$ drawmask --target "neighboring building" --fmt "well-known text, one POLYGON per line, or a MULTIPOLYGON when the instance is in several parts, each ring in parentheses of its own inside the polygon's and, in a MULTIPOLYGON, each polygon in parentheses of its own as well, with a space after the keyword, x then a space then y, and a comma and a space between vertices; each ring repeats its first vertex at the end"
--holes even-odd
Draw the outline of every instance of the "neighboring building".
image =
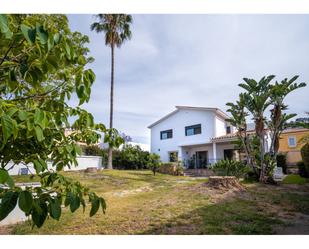
POLYGON ((309 135, 309 129, 299 128, 291 128, 283 131, 280 137, 279 144, 279 152, 284 153, 286 153, 287 157, 287 164, 290 165, 296 165, 296 163, 302 160, 300 150, 302 146, 300 142, 301 138, 302 138, 307 135, 309 135))
POLYGON ((183 161, 186 167, 203 168, 221 159, 239 159, 239 153, 234 148, 234 144, 230 141, 235 141, 236 137, 234 128, 225 120, 230 117, 218 108, 201 107, 176 106, 176 110, 147 127, 151 129, 151 152, 159 154, 163 162, 167 162, 174 161, 176 158, 183 161))

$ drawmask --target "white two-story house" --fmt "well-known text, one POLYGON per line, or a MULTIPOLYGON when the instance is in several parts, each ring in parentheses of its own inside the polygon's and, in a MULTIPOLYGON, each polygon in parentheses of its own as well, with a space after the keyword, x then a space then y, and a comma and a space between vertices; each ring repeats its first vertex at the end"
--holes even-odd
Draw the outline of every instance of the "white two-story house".
POLYGON ((183 161, 185 166, 189 168, 203 168, 221 159, 238 159, 239 153, 234 149, 235 145, 230 141, 235 140, 234 128, 230 126, 226 119, 230 117, 218 108, 181 106, 176 106, 176 110, 170 113, 149 126, 151 130, 151 152, 160 155, 162 162, 168 162, 175 161, 176 158, 183 161))

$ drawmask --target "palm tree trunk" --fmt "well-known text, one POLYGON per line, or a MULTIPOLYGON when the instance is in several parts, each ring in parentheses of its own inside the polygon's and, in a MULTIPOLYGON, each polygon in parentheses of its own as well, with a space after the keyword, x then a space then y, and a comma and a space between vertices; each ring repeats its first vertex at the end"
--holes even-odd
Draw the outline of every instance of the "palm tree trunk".
POLYGON ((256 127, 256 135, 258 136, 260 143, 260 177, 259 181, 262 182, 266 182, 267 177, 266 173, 266 169, 264 161, 265 149, 265 135, 264 128, 263 115, 259 116, 255 123, 256 127))
MULTIPOLYGON (((110 99, 110 124, 109 128, 112 129, 113 127, 113 105, 114 87, 114 45, 111 45, 111 82, 110 99)), ((107 168, 109 169, 113 169, 112 162, 112 157, 113 149, 109 144, 108 153, 108 161, 107 168)))

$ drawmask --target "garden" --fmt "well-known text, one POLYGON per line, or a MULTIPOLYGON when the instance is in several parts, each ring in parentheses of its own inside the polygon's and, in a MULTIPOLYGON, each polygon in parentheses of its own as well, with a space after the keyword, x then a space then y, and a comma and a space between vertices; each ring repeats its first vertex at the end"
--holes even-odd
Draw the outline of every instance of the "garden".
MULTIPOLYGON (((105 198, 107 205, 106 214, 99 212, 91 218, 86 214, 91 207, 87 205, 85 213, 79 209, 72 214, 68 208, 64 208, 61 220, 48 219, 40 229, 33 227, 30 221, 0 229, 2 233, 11 234, 305 234, 309 227, 309 204, 308 180, 292 175, 287 177, 281 185, 267 185, 255 182, 243 182, 244 190, 232 189, 228 191, 211 189, 207 187, 207 179, 181 176, 174 176, 159 173, 155 176, 149 170, 105 170, 99 173, 65 172, 66 177, 79 180, 83 184, 105 198)), ((36 179, 18 176, 15 181, 32 181, 36 179)))
POLYGON ((244 78, 244 83, 239 84, 243 91, 235 103, 226 103, 231 117, 228 121, 237 130, 238 142, 234 146, 245 155, 247 160, 237 161, 222 160, 211 166, 216 178, 198 178, 184 176, 182 162, 177 160, 173 163, 161 163, 159 156, 125 144, 122 149, 117 149, 125 142, 113 125, 114 52, 124 41, 131 38, 130 25, 133 17, 125 14, 100 14, 96 16, 99 20, 91 25, 91 30, 105 33, 105 44, 111 48, 111 103, 109 127, 95 121, 95 117, 82 106, 90 100, 92 86, 96 76, 89 66, 94 60, 89 53, 89 38, 81 33, 70 31, 66 15, 12 15, 0 14, 0 80, 0 221, 4 220, 17 206, 30 220, 20 224, 0 227, 0 232, 6 234, 304 234, 309 232, 309 195, 308 191, 309 161, 309 144, 307 139, 301 151, 303 161, 298 164, 300 175, 289 175, 281 182, 276 182, 273 173, 277 166, 284 168, 284 158, 279 155, 279 141, 281 132, 287 127, 288 121, 297 115, 287 113, 286 95, 307 85, 303 82, 297 83, 298 76, 274 82, 275 76, 269 75, 258 80, 244 78), (77 166, 77 156, 82 154, 102 156, 107 169, 90 172, 85 171, 67 172, 62 171, 68 165, 77 166), (36 174, 29 176, 10 176, 8 164, 33 164, 36 174), (254 122, 255 132, 249 132, 246 121, 251 116, 254 122), (103 135, 108 148, 104 151, 96 146, 103 135), (21 188, 20 182, 40 182, 39 186, 21 188), (268 134, 271 142, 269 150, 265 148, 268 134), (49 170, 46 162, 51 162, 53 170, 49 170), (232 184, 226 185, 228 178, 232 184))

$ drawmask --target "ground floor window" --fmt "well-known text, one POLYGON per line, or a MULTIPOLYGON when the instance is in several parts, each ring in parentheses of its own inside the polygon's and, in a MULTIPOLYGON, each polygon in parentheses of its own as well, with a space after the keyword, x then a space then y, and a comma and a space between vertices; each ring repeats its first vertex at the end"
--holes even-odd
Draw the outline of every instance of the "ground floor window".
POLYGON ((178 152, 176 151, 174 152, 169 152, 169 161, 172 162, 176 162, 178 159, 178 152))

